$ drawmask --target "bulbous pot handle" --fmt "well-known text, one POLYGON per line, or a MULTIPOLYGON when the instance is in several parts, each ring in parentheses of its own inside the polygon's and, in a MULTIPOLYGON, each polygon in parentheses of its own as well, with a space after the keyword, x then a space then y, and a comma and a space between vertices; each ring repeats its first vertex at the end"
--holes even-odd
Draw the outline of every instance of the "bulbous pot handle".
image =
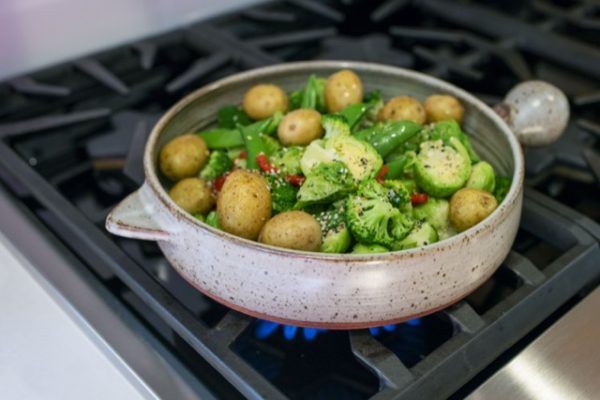
POLYGON ((533 80, 520 83, 511 89, 505 97, 503 102, 493 106, 494 110, 506 121, 522 145, 532 147, 545 146, 557 140, 565 129, 569 119, 569 103, 564 93, 554 85, 543 81, 533 80))
POLYGON ((172 237, 172 233, 165 229, 165 223, 161 223, 159 217, 159 213, 156 207, 158 200, 146 181, 139 189, 132 193, 120 202, 108 215, 105 224, 106 229, 110 232, 117 235, 125 237, 145 240, 160 241, 167 241, 172 237))

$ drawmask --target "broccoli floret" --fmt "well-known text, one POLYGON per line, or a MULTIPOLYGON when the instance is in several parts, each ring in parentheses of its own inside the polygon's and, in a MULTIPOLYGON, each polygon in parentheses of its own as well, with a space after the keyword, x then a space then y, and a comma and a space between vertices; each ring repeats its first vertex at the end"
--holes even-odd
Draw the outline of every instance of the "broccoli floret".
POLYGON ((496 183, 494 193, 494 195, 499 205, 508 193, 510 189, 512 183, 512 179, 508 177, 500 176, 496 178, 496 183))
POLYGON ((387 190, 381 185, 374 180, 367 180, 360 185, 357 194, 349 196, 346 201, 346 209, 345 216, 347 225, 351 233, 359 242, 371 244, 390 245, 394 242, 402 239, 409 233, 413 226, 414 222, 410 216, 403 214, 396 208, 392 205, 387 196, 387 190))
POLYGON ((495 176, 493 167, 488 163, 484 161, 480 161, 472 166, 472 171, 470 176, 465 186, 470 188, 474 188, 486 191, 493 194, 495 187, 495 176))
POLYGON ((339 161, 334 161, 327 163, 322 163, 311 169, 297 194, 297 201, 296 208, 303 208, 309 205, 330 203, 339 199, 354 191, 355 187, 353 178, 345 164, 339 161))
POLYGON ((299 146, 293 146, 291 147, 283 147, 275 154, 270 158, 271 163, 276 167, 283 173, 289 175, 297 175, 302 173, 300 165, 300 161, 304 153, 304 148, 299 146))
POLYGON ((296 203, 296 199, 298 188, 290 184, 282 177, 278 175, 268 174, 264 175, 268 182, 271 192, 272 204, 272 208, 275 213, 279 213, 292 210, 296 203))
POLYGON ((336 161, 341 161, 347 166, 355 180, 358 181, 374 177, 379 171, 383 163, 381 157, 371 145, 352 136, 341 135, 331 139, 313 141, 306 149, 300 162, 301 168, 305 175, 309 175, 311 170, 318 164, 336 161))
POLYGON ((218 222, 218 217, 217 213, 214 209, 213 211, 209 212, 205 218, 205 223, 212 227, 217 229, 221 229, 221 228, 218 222))
POLYGON ((471 163, 466 150, 460 141, 456 137, 451 137, 449 141, 450 145, 445 145, 442 140, 428 141, 421 144, 421 148, 415 163, 415 177, 417 184, 429 194, 438 197, 446 197, 451 195, 456 191, 464 186, 471 173, 471 163))
POLYGON ((411 199, 410 192, 403 181, 397 180, 385 180, 383 185, 387 190, 387 196, 392 205, 404 211, 412 211, 411 206, 411 199))
POLYGON ((402 240, 394 243, 391 248, 394 250, 403 250, 427 245, 438 241, 438 234, 433 226, 424 221, 417 221, 409 234, 402 240))
POLYGON ((214 179, 222 175, 231 170, 233 164, 231 160, 224 151, 217 150, 213 150, 210 154, 209 159, 205 167, 201 170, 200 174, 200 178, 209 180, 210 179, 214 179))
POLYGON ((449 202, 445 199, 440 199, 432 197, 429 197, 426 203, 419 205, 413 207, 413 217, 416 219, 428 222, 432 226, 439 232, 440 231, 446 230, 449 225, 449 202))
POLYGON ((321 123, 325 131, 324 139, 330 139, 335 138, 339 136, 347 136, 351 135, 351 130, 346 120, 343 116, 339 115, 326 114, 321 117, 321 123))
POLYGON ((376 244, 372 244, 366 245, 368 244, 357 243, 353 248, 351 253, 354 254, 365 254, 382 253, 389 252, 389 249, 383 246, 376 244))
POLYGON ((350 233, 345 224, 344 214, 345 210, 345 202, 342 200, 331 205, 328 209, 317 214, 316 217, 321 226, 321 230, 323 234, 323 240, 321 248, 321 252, 330 253, 343 253, 347 251, 351 244, 352 240, 350 233))

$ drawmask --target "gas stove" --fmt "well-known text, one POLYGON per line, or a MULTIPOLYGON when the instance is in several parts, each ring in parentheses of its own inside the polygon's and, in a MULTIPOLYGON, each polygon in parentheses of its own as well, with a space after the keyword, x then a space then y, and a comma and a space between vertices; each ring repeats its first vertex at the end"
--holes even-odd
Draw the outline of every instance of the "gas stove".
POLYGON ((144 371, 140 357, 115 338, 106 321, 111 312, 127 320, 129 328, 158 351, 176 380, 186 383, 189 397, 330 399, 335 398, 461 398, 471 392, 599 284, 600 230, 599 90, 600 66, 598 3, 584 1, 464 2, 390 0, 380 3, 356 0, 318 2, 290 0, 253 7, 0 83, 0 184, 10 194, 0 213, 1 226, 28 221, 30 234, 45 242, 33 250, 22 232, 7 233, 39 269, 135 368, 160 395, 173 398, 172 385, 144 371), (556 143, 545 149, 526 149, 527 181, 522 221, 512 251, 493 277, 468 298, 447 309, 407 323, 360 331, 329 331, 282 326, 240 315, 198 293, 171 268, 154 243, 118 238, 104 231, 104 220, 111 207, 143 183, 142 150, 151 127, 163 112, 186 93, 214 80, 253 67, 303 59, 338 59, 371 61, 419 70, 452 82, 473 93, 491 105, 497 103, 510 88, 524 79, 544 79, 560 87, 571 99, 572 117, 564 136, 556 143), (65 260, 68 268, 58 270, 50 260, 50 252, 65 260), (89 304, 94 297, 104 305, 104 315, 89 304))

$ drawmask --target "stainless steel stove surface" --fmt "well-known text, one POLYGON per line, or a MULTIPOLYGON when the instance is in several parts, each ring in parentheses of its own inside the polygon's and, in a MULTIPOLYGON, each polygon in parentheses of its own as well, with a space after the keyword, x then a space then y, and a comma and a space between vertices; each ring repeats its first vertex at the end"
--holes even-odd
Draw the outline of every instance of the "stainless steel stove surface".
POLYGON ((599 284, 600 270, 599 146, 600 54, 598 47, 600 23, 597 4, 583 1, 485 2, 468 1, 450 4, 440 0, 390 0, 382 3, 354 0, 324 2, 293 0, 269 3, 38 72, 0 84, 0 180, 6 201, 0 202, 0 224, 26 224, 19 232, 6 233, 87 319, 164 398, 223 397, 318 399, 341 398, 461 398, 474 390, 599 284), (572 117, 564 137, 548 149, 526 151, 528 184, 519 234, 508 257, 490 280, 459 304, 413 322, 366 331, 317 331, 278 326, 235 313, 196 292, 171 269, 154 243, 123 239, 109 235, 102 226, 109 209, 143 182, 142 148, 153 122, 176 100, 201 85, 245 69, 281 62, 314 58, 364 60, 416 69, 448 80, 472 92, 493 105, 517 82, 528 79, 547 79, 566 92, 572 103, 572 117), (134 347, 115 332, 119 317, 130 332, 129 339, 143 337, 144 346, 134 347), (168 368, 169 377, 148 372, 150 364, 168 368), (23 231, 45 242, 29 249, 23 231), (185 395, 175 389, 175 381, 186 386, 185 395), (143 347, 161 356, 141 355, 143 347))

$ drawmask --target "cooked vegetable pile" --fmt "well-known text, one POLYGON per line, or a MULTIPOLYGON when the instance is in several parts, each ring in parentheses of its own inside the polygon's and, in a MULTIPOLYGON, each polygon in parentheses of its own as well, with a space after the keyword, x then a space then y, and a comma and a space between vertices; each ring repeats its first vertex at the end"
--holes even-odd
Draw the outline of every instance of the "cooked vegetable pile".
POLYGON ((342 70, 326 78, 310 76, 305 86, 289 94, 274 84, 259 84, 246 91, 241 107, 234 105, 224 107, 219 111, 217 128, 177 137, 163 147, 159 156, 160 171, 175 183, 168 194, 179 206, 210 226, 244 238, 283 248, 330 253, 377 253, 415 248, 442 240, 477 224, 490 214, 507 193, 511 183, 510 178, 495 176, 493 166, 479 158, 461 127, 464 108, 455 97, 441 94, 429 96, 423 103, 412 97, 403 95, 384 101, 378 92, 364 94, 361 79, 351 70, 342 70))

